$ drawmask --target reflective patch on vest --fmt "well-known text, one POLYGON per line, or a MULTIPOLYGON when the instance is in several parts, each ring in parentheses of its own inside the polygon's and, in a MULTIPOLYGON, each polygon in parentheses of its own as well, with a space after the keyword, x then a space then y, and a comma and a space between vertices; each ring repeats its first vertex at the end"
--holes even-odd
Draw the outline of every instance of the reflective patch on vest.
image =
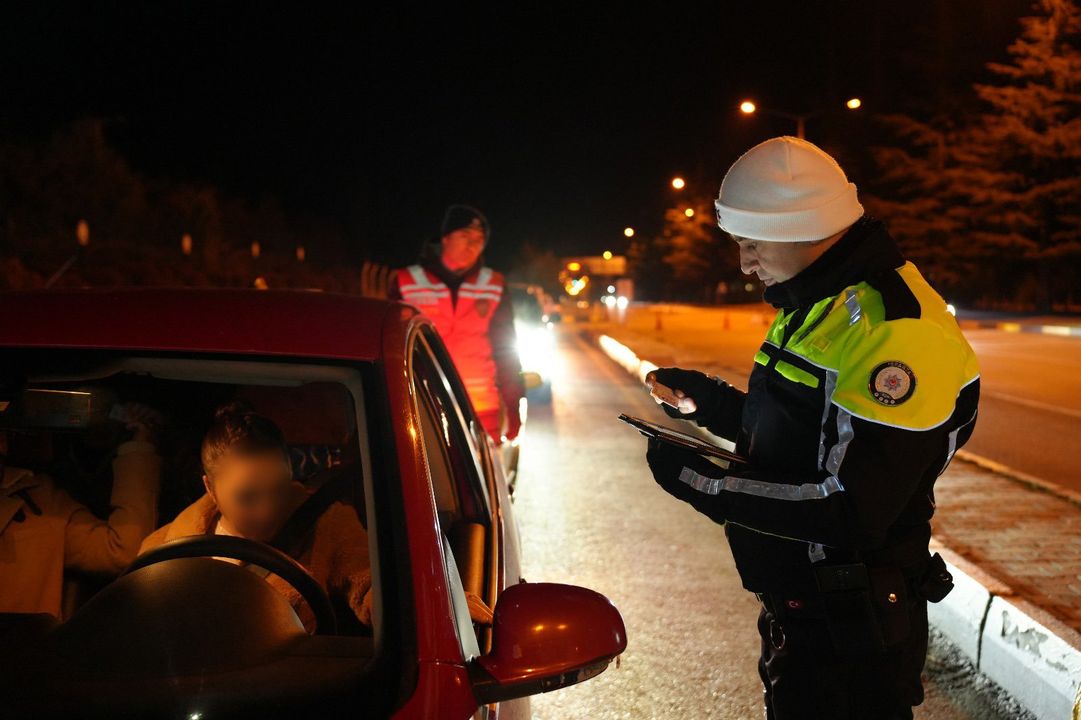
POLYGON ((491 301, 487 299, 479 299, 474 302, 474 309, 481 318, 487 317, 491 309, 491 301))
POLYGON ((775 367, 776 371, 788 380, 805 385, 813 389, 817 388, 819 384, 819 379, 812 374, 804 370, 784 361, 778 361, 775 367))
POLYGON ((916 378, 911 368, 907 365, 899 361, 888 361, 879 365, 872 371, 869 386, 870 393, 875 400, 881 404, 888 406, 898 405, 908 400, 914 392, 916 387, 916 378))
POLYGON ((853 325, 860 321, 862 314, 862 309, 855 289, 849 289, 846 295, 844 302, 850 316, 850 320, 849 324, 853 325))

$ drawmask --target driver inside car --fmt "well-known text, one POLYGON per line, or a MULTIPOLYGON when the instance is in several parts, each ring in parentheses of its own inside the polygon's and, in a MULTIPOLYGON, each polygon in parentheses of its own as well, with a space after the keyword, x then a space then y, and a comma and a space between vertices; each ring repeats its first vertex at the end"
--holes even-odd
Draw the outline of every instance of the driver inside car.
POLYGON ((43 432, 0 431, 0 613, 45 613, 60 619, 65 569, 110 575, 119 574, 135 557, 142 541, 156 525, 156 508, 161 479, 161 460, 155 446, 156 431, 162 416, 151 408, 137 403, 127 403, 118 408, 132 439, 118 445, 112 464, 111 510, 107 518, 102 519, 55 484, 51 477, 35 468, 16 467, 7 462, 9 452, 21 444, 32 444, 31 453, 40 468, 49 464, 51 452, 51 435, 43 432))
MULTIPOLYGON (((219 408, 201 448, 206 494, 178 514, 177 518, 146 537, 140 552, 146 552, 166 542, 185 537, 208 534, 230 535, 269 544, 295 512, 312 496, 310 490, 293 479, 289 447, 280 428, 271 419, 254 411, 247 402, 235 401, 219 408)), ((315 579, 337 604, 344 602, 364 626, 371 627, 371 583, 367 533, 353 508, 338 500, 325 509, 315 523, 311 538, 295 558, 315 579)), ((309 633, 315 626, 315 616, 295 588, 271 573, 264 579, 289 601, 309 633)), ((492 612, 479 597, 467 597, 473 621, 490 624, 492 612)))
MULTIPOLYGON (((174 520, 152 533, 142 544, 142 554, 166 542, 185 537, 210 534, 227 535, 270 544, 292 514, 311 496, 302 484, 293 480, 289 448, 279 427, 272 420, 256 412, 246 403, 237 401, 219 408, 201 446, 205 494, 178 514, 174 520)), ((310 541, 305 543, 297 560, 337 602, 347 604, 359 623, 371 627, 371 588, 368 537, 354 509, 342 502, 334 502, 318 517, 310 541)), ((313 631, 316 618, 295 588, 271 573, 264 579, 289 601, 307 630, 313 631)), ((240 564, 235 559, 219 559, 240 564)))

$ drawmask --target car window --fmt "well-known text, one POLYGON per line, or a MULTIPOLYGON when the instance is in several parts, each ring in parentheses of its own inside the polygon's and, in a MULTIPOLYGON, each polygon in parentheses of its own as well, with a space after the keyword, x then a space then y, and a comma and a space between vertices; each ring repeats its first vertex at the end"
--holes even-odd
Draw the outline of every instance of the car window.
MULTIPOLYGON (((473 415, 467 404, 465 412, 453 392, 450 380, 439 365, 426 338, 418 336, 413 355, 413 380, 419 396, 434 414, 436 429, 435 436, 449 464, 459 510, 453 519, 487 523, 490 517, 487 487, 484 464, 475 432, 481 426, 475 420, 467 424, 466 417, 473 415)), ((437 488, 437 499, 441 490, 437 488)))
POLYGON ((433 366, 439 368, 439 373, 443 379, 443 384, 459 413, 462 425, 465 429, 466 444, 477 466, 477 473, 486 479, 482 484, 485 492, 491 485, 492 462, 487 441, 488 434, 474 412, 464 385, 457 374, 450 356, 438 335, 430 328, 423 328, 422 335, 431 356, 433 366))
POLYGON ((418 335, 415 339, 411 365, 423 441, 438 512, 438 520, 443 542, 444 568, 451 596, 453 613, 464 659, 468 659, 479 654, 478 627, 474 627, 466 599, 467 592, 487 603, 494 603, 491 590, 492 526, 486 486, 482 481, 482 459, 477 456, 476 444, 466 428, 462 409, 452 392, 450 382, 454 375, 443 372, 424 337, 418 335))
POLYGON ((446 415, 438 410, 435 401, 421 381, 417 386, 421 433, 438 513, 443 526, 463 517, 455 485, 455 478, 450 457, 448 443, 445 434, 448 430, 446 415))
MULTIPOLYGON (((261 543, 276 543, 303 566, 316 569, 336 559, 314 555, 308 534, 325 533, 321 511, 305 525, 290 520, 319 491, 335 519, 334 543, 345 543, 352 560, 341 576, 312 571, 335 605, 340 634, 373 637, 378 614, 368 561, 377 551, 367 532, 370 506, 363 487, 370 465, 360 373, 347 367, 196 358, 123 356, 117 353, 3 350, 0 356, 0 451, 5 476, 23 478, 16 522, 1 527, 0 542, 36 543, 48 533, 33 531, 38 517, 52 513, 73 519, 59 527, 57 540, 37 549, 63 555, 4 566, 0 584, 0 612, 42 612, 66 621, 92 596, 106 588, 135 557, 173 539, 196 535, 234 534, 261 543), (280 439, 271 454, 273 475, 238 467, 239 483, 267 481, 268 512, 264 535, 255 535, 243 511, 228 517, 225 481, 217 487, 219 505, 204 485, 203 443, 220 407, 242 408, 264 418, 280 439), (54 593, 49 567, 64 568, 54 593), (1 588, 25 588, 22 598, 1 588), (337 589, 347 587, 358 594, 354 598, 337 589)), ((293 608, 307 627, 315 621, 302 601, 293 608)), ((237 484, 236 497, 246 498, 250 488, 237 484)))

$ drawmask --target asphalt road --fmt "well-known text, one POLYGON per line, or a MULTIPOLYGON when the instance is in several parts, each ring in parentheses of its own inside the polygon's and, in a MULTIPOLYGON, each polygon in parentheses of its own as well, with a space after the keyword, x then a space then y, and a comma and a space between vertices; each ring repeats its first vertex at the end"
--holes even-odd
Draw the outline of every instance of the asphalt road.
MULTIPOLYGON (((553 382, 553 404, 531 408, 522 444, 520 474, 515 504, 523 539, 524 573, 527 580, 567 582, 587 586, 607 595, 621 610, 628 628, 629 646, 618 668, 613 666, 591 681, 534 699, 536 718, 762 718, 760 682, 757 675, 756 599, 741 588, 721 527, 665 494, 654 483, 644 462, 645 439, 615 419, 620 411, 660 420, 668 420, 636 382, 569 327, 558 334, 559 366, 553 382)), ((934 643, 928 662, 927 701, 915 711, 918 718, 938 719, 1018 717, 1017 710, 990 689, 943 644, 934 643)))
POLYGON ((1030 475, 1081 492, 1081 339, 1032 334, 1010 333, 993 330, 969 330, 965 334, 977 355, 981 370, 981 392, 980 413, 976 429, 965 449, 1030 475))

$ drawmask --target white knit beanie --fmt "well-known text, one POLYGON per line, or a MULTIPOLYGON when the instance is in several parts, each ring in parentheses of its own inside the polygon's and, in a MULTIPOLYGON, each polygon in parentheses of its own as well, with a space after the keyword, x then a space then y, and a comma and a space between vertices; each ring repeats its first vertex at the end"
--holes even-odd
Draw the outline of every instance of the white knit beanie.
POLYGON ((834 159, 812 143, 788 135, 768 140, 750 149, 732 165, 721 184, 719 195, 715 202, 719 227, 733 235, 751 239, 786 242, 804 242, 827 238, 850 226, 863 215, 864 210, 857 198, 857 190, 834 159))

